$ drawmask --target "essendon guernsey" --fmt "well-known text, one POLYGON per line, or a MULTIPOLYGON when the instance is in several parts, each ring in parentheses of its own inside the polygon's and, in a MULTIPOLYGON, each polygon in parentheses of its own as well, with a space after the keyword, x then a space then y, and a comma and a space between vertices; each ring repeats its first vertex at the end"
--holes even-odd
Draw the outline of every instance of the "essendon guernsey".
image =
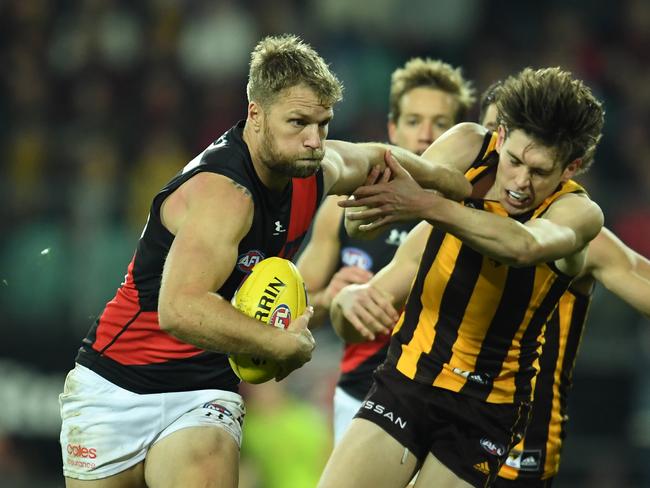
MULTIPOLYGON (((492 403, 508 403, 531 400, 531 381, 536 373, 534 364, 537 359, 543 327, 572 280, 551 263, 519 268, 510 267, 480 254, 452 235, 434 228, 431 232, 405 310, 395 328, 389 349, 387 364, 413 380, 458 392, 492 403)), ((480 156, 466 175, 476 189, 495 175, 498 159, 494 149, 497 135, 488 135, 480 156)), ((553 201, 565 193, 585 192, 578 184, 570 180, 561 186, 534 210, 516 218, 522 222, 541 216, 553 201)), ((469 198, 464 204, 507 217, 506 212, 498 202, 481 199, 469 198)))
POLYGON ((267 257, 278 256, 291 259, 299 248, 323 195, 323 182, 322 171, 308 178, 294 178, 282 192, 273 192, 264 186, 255 173, 248 149, 242 138, 244 122, 240 122, 195 158, 154 197, 148 219, 125 277, 115 296, 106 306, 84 340, 76 361, 95 371, 119 386, 137 393, 152 393, 201 389, 236 390, 238 381, 230 367, 225 354, 205 351, 183 342, 161 330, 158 323, 157 304, 164 262, 174 237, 161 223, 160 210, 164 199, 191 177, 200 172, 211 172, 226 176, 249 190, 254 201, 254 215, 251 229, 239 244, 237 264, 221 288, 214 291, 229 300, 254 264, 267 257))

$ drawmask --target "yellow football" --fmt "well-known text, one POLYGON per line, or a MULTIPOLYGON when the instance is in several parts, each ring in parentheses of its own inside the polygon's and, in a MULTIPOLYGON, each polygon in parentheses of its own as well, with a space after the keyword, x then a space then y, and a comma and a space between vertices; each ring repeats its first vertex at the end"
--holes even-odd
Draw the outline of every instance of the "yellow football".
MULTIPOLYGON (((232 301, 233 305, 242 312, 266 324, 285 329, 291 321, 303 313, 307 305, 307 296, 303 279, 294 264, 285 259, 277 257, 270 257, 257 263, 234 295, 232 301)), ((278 363, 271 359, 261 358, 245 354, 231 354, 228 359, 233 370, 240 379, 248 383, 259 384, 270 380, 278 374, 278 363)))

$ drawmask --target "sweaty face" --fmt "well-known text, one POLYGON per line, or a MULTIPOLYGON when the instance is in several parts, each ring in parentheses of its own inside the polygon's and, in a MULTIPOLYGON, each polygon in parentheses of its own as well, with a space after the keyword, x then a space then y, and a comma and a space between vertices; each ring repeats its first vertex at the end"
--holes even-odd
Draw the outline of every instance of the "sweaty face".
POLYGON ((570 164, 565 170, 555 158, 555 154, 552 148, 538 144, 522 130, 513 130, 506 136, 503 128, 499 127, 499 139, 497 143, 497 149, 499 153, 499 160, 495 183, 486 196, 488 199, 498 200, 509 214, 514 215, 522 214, 540 205, 547 197, 551 195, 560 183, 571 178, 577 169, 577 163, 570 164))
POLYGON ((391 143, 411 151, 419 155, 423 153, 433 141, 456 123, 456 115, 458 108, 458 102, 454 96, 441 90, 423 87, 417 87, 405 93, 400 100, 400 115, 396 122, 389 122, 388 128, 391 143))
POLYGON ((273 103, 265 109, 262 125, 263 135, 260 147, 260 161, 270 172, 291 177, 307 177, 313 175, 319 168, 324 155, 323 143, 327 136, 329 123, 333 115, 332 107, 322 105, 315 93, 309 88, 299 85, 283 91, 273 103))

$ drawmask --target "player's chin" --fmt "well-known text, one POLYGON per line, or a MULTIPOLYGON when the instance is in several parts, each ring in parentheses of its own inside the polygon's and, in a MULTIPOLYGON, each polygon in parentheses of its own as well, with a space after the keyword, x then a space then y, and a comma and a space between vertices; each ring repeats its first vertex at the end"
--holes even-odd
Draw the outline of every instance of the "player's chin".
POLYGON ((306 178, 311 176, 315 174, 319 169, 321 165, 321 160, 309 159, 301 159, 295 161, 292 170, 292 176, 300 178, 306 178))

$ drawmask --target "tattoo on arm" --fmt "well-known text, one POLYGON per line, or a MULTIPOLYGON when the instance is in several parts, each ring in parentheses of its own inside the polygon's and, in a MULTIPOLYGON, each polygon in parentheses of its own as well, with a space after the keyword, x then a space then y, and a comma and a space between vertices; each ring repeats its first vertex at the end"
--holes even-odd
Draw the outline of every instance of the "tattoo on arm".
POLYGON ((239 190, 247 196, 252 199, 252 195, 250 191, 247 188, 240 184, 232 180, 230 180, 231 184, 237 189, 239 190))

